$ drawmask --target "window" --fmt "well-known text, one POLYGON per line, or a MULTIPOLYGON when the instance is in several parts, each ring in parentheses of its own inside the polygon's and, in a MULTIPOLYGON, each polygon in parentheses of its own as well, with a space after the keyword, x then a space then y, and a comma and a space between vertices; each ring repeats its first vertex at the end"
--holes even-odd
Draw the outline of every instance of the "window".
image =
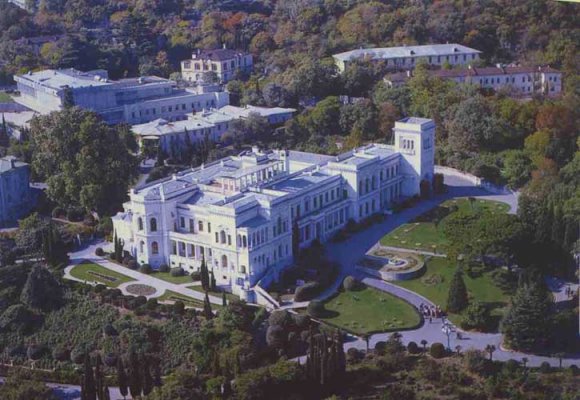
POLYGON ((211 224, 209 221, 207 225, 208 229, 208 233, 211 233, 211 224))
POLYGON ((203 221, 199 220, 198 223, 198 231, 203 232, 203 221))
POLYGON ((152 254, 157 255, 159 252, 159 247, 157 242, 152 242, 151 249, 152 250, 152 254))
POLYGON ((137 221, 138 225, 138 230, 141 231, 143 230, 143 221, 141 217, 139 217, 137 221))
POLYGON ((219 236, 218 232, 215 232, 215 239, 216 243, 219 243, 219 236))
POLYGON ((223 229, 220 233, 221 243, 224 244, 226 243, 226 235, 224 230, 223 229))
POLYGON ((229 245, 233 244, 232 243, 232 240, 231 235, 227 235, 228 246, 229 245))
POLYGON ((192 233, 194 233, 194 225, 195 227, 194 221, 193 219, 189 219, 189 231, 192 233))
POLYGON ((185 228, 185 219, 184 217, 180 217, 180 228, 185 228))
POLYGON ((144 252, 144 241, 140 241, 139 246, 139 251, 142 255, 144 252))
POLYGON ((157 230, 157 223, 156 218, 151 218, 150 221, 150 231, 152 232, 156 232, 157 230))
POLYGON ((221 264, 222 268, 227 268, 228 262, 227 257, 226 255, 222 255, 221 260, 221 264))
POLYGON ((177 253, 177 245, 175 241, 171 241, 171 253, 172 255, 176 255, 177 253))

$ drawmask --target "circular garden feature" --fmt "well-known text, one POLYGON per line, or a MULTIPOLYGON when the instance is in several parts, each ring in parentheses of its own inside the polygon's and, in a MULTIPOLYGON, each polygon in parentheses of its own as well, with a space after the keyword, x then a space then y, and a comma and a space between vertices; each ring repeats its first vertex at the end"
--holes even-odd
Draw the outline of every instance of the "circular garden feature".
POLYGON ((143 284, 131 284, 126 287, 127 292, 133 295, 142 296, 148 296, 152 295, 156 293, 156 289, 154 287, 143 284))

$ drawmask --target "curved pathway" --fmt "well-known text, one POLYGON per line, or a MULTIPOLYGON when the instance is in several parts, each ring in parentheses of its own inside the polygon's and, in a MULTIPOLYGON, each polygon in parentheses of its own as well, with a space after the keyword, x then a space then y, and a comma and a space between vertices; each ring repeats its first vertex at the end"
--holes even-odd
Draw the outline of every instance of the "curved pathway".
MULTIPOLYGON (((387 217, 384 222, 372 226, 364 231, 354 235, 346 241, 338 243, 327 243, 327 256, 340 265, 340 273, 336 283, 316 298, 323 300, 333 295, 339 287, 345 277, 349 275, 362 276, 353 268, 357 261, 374 245, 385 235, 401 225, 410 221, 441 203, 449 199, 461 197, 473 197, 507 203, 510 207, 509 213, 513 214, 517 213, 518 194, 507 191, 503 193, 491 193, 480 187, 475 186, 468 179, 464 179, 456 175, 445 174, 445 182, 448 187, 448 192, 430 199, 419 202, 416 206, 387 217)), ((493 354, 493 359, 505 361, 511 359, 521 361, 524 357, 528 359, 528 366, 538 366, 543 362, 547 362, 554 366, 559 366, 559 359, 555 358, 527 354, 501 349, 502 335, 498 333, 492 334, 469 332, 462 332, 462 340, 457 339, 455 332, 449 338, 451 350, 460 345, 462 351, 473 349, 484 350, 487 345, 493 345, 497 349, 493 354)), ((405 344, 413 341, 420 345, 422 340, 426 340, 429 344, 437 342, 447 345, 447 337, 442 331, 442 319, 434 319, 432 323, 424 322, 420 328, 410 331, 401 331, 402 339, 405 344)), ((392 294, 405 300, 417 308, 421 303, 432 304, 429 300, 416 293, 374 278, 364 276, 363 281, 368 285, 392 294)), ((353 336, 349 342, 345 343, 345 349, 351 348, 366 349, 366 341, 353 336)), ((391 333, 373 334, 368 341, 371 348, 379 341, 386 341, 391 333)), ((580 366, 580 354, 562 360, 562 366, 576 365, 580 366)))

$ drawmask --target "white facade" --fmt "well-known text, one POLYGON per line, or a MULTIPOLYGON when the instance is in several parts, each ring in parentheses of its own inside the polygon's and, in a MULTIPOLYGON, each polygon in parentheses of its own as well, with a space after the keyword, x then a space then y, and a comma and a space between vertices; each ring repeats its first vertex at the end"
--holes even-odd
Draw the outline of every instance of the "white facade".
POLYGON ((184 171, 167 179, 143 185, 132 190, 123 211, 112 218, 117 236, 124 240, 126 250, 131 252, 140 263, 149 263, 154 269, 164 264, 191 272, 199 268, 203 258, 214 273, 217 283, 249 301, 254 301, 252 288, 262 279, 276 279, 281 270, 292 263, 292 227, 297 226, 301 246, 309 246, 315 238, 325 242, 351 219, 359 221, 383 210, 401 198, 418 194, 421 179, 431 180, 433 172, 435 126, 430 119, 409 118, 396 123, 394 132, 396 139, 394 146, 375 144, 362 147, 335 157, 286 150, 261 152, 256 149, 197 168, 184 171))
POLYGON ((336 64, 340 72, 343 72, 351 62, 358 60, 384 61, 387 67, 395 69, 406 69, 413 68, 420 62, 424 62, 430 65, 442 65, 446 64, 455 65, 467 65, 472 63, 479 59, 480 51, 458 44, 434 44, 432 45, 408 46, 381 48, 370 48, 353 50, 333 55, 336 64))
POLYGON ((224 48, 220 49, 206 50, 194 52, 191 59, 185 60, 181 62, 181 71, 183 80, 190 82, 202 82, 205 74, 210 72, 214 73, 220 83, 226 83, 235 78, 237 71, 247 72, 251 72, 253 68, 253 58, 251 54, 224 48))
POLYGON ((219 91, 208 91, 206 87, 182 90, 177 89, 172 81, 154 76, 124 79, 117 81, 109 81, 107 71, 101 70, 84 72, 71 69, 65 70, 44 70, 14 77, 21 95, 14 98, 17 102, 39 113, 44 114, 63 109, 68 98, 76 106, 98 112, 107 123, 114 124, 118 123, 139 124, 162 118, 170 121, 185 118, 185 114, 209 108, 218 108, 229 104, 229 93, 219 91))

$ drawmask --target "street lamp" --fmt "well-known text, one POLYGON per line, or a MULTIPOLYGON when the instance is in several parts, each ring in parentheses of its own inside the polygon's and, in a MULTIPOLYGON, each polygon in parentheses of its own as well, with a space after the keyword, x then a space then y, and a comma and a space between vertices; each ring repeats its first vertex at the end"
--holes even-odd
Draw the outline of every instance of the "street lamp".
POLYGON ((445 321, 441 329, 443 333, 447 336, 447 348, 450 352, 450 337, 453 330, 451 326, 448 322, 449 321, 445 321))

